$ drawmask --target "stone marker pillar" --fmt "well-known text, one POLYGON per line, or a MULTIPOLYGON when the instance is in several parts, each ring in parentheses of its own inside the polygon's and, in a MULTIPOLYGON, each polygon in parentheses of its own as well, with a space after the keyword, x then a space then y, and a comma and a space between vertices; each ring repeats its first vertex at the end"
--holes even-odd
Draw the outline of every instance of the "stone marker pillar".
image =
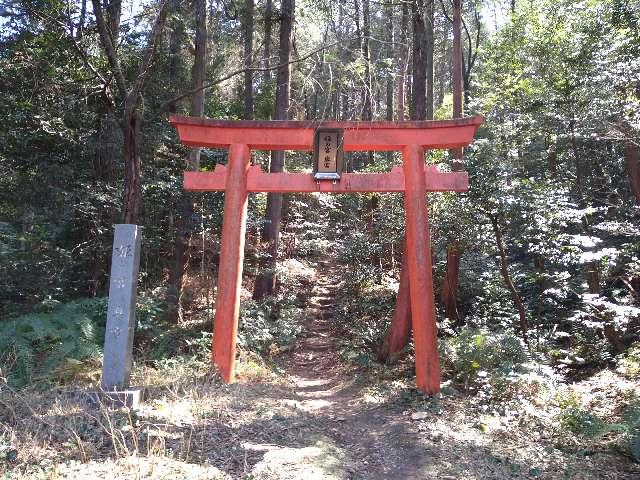
POLYGON ((107 319, 104 348, 104 355, 101 386, 113 402, 121 405, 134 406, 140 401, 140 389, 129 389, 129 381, 132 364, 132 351, 135 323, 136 293, 140 258, 141 238, 141 227, 131 224, 116 224, 113 245, 107 319))

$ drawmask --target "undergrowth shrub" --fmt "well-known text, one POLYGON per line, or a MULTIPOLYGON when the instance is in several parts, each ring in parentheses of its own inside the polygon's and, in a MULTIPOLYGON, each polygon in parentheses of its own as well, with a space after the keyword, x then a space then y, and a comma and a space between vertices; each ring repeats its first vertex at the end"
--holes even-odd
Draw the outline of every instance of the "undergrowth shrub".
POLYGON ((637 400, 626 406, 616 420, 602 418, 580 405, 575 398, 571 397, 560 403, 560 414, 558 415, 561 427, 576 435, 595 441, 599 440, 606 436, 611 437, 615 445, 637 462, 640 462, 640 404, 637 400))
POLYGON ((619 365, 619 371, 629 378, 633 378, 640 379, 640 342, 635 342, 629 349, 624 357, 620 360, 619 365))
POLYGON ((377 355, 390 322, 394 306, 395 292, 388 287, 376 285, 366 285, 345 282, 344 286, 339 290, 336 301, 337 306, 333 313, 333 317, 342 334, 341 355, 347 360, 362 364, 370 364, 377 355))
POLYGON ((524 369, 523 364, 529 360, 529 355, 521 340, 512 334, 491 332, 485 329, 477 329, 464 327, 456 335, 445 338, 440 342, 440 354, 443 370, 453 381, 466 389, 479 386, 489 380, 495 383, 505 378, 513 372, 524 369))
POLYGON ((282 293, 265 298, 261 301, 250 300, 242 302, 241 306, 238 339, 239 346, 259 353, 263 355, 273 355, 291 346, 301 331, 301 324, 297 321, 303 310, 299 304, 296 296, 291 293, 282 293))

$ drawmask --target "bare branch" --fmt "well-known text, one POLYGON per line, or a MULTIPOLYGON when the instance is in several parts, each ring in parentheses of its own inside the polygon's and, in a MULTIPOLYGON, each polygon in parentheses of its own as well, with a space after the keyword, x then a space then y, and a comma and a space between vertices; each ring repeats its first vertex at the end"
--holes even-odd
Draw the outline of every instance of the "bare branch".
POLYGON ((92 0, 92 3, 97 26, 102 45, 104 49, 115 78, 117 87, 120 94, 123 98, 127 95, 126 83, 118 60, 112 40, 107 28, 100 0, 92 0))
POLYGON ((137 77, 127 95, 125 101, 125 117, 127 114, 127 110, 130 111, 135 107, 136 100, 142 89, 147 74, 152 62, 156 47, 159 42, 161 34, 165 24, 167 15, 167 0, 162 0, 159 11, 149 36, 143 55, 143 59, 139 67, 137 77))

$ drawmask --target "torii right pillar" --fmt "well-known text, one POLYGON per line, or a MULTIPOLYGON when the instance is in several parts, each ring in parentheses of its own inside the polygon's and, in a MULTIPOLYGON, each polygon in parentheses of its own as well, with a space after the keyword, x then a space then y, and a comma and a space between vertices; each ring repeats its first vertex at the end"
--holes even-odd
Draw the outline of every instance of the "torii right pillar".
POLYGON ((409 278, 412 326, 414 339, 416 382, 419 389, 427 393, 436 393, 440 391, 440 373, 437 342, 437 334, 432 270, 431 247, 428 216, 427 192, 424 171, 424 148, 416 145, 404 146, 402 153, 405 184, 405 194, 404 198, 405 214, 406 250, 409 278))

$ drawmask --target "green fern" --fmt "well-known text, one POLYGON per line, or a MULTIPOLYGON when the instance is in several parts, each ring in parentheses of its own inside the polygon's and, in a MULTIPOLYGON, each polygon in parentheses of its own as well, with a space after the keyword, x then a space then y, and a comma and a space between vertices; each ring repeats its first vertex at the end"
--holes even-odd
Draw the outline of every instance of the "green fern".
POLYGON ((45 376, 60 365, 65 359, 72 358, 79 360, 99 356, 101 352, 102 338, 100 332, 104 329, 97 326, 104 326, 106 299, 86 299, 59 305, 44 313, 33 313, 21 316, 7 322, 0 323, 0 369, 12 385, 19 387, 31 382, 36 378, 45 376))

